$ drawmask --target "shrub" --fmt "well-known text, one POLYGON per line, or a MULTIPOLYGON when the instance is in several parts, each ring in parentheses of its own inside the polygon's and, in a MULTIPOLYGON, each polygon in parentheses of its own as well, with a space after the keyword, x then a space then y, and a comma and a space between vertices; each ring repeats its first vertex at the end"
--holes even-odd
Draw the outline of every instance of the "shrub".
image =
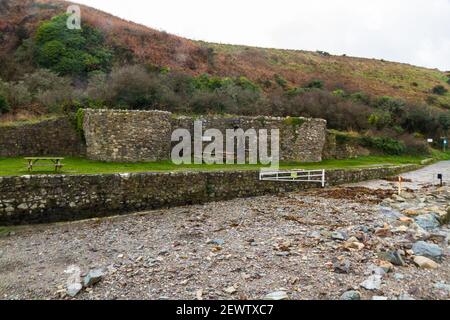
POLYGON ((429 95, 429 96, 426 97, 426 100, 427 104, 432 105, 434 105, 438 103, 438 101, 437 97, 429 95))
POLYGON ((89 96, 90 99, 100 102, 113 107, 145 110, 150 109, 160 109, 170 111, 174 111, 181 104, 180 97, 171 86, 173 84, 168 79, 169 75, 150 73, 142 66, 137 65, 133 66, 128 66, 114 69, 109 76, 102 79, 102 77, 97 78, 97 86, 94 90, 90 83, 90 93, 96 92, 96 96, 89 96))
POLYGON ((425 155, 430 154, 430 148, 428 144, 424 138, 422 137, 418 138, 411 135, 401 135, 400 140, 404 143, 405 147, 405 153, 411 155, 425 155))
POLYGON ((369 95, 368 97, 365 93, 359 92, 357 92, 350 95, 350 99, 355 102, 360 103, 367 105, 371 104, 370 103, 370 100, 369 95))
POLYGON ((224 113, 230 110, 230 107, 233 103, 231 98, 224 95, 218 92, 201 91, 192 97, 191 101, 189 103, 189 107, 193 112, 198 114, 219 113, 224 113))
POLYGON ((234 81, 236 85, 240 87, 245 90, 248 90, 256 92, 260 91, 260 87, 256 84, 251 81, 245 77, 244 76, 240 76, 242 77, 239 77, 234 81))
POLYGON ((432 90, 433 94, 440 95, 445 95, 448 91, 445 87, 441 85, 434 86, 432 90))
POLYGON ((331 54, 325 51, 323 51, 317 50, 316 52, 320 55, 326 57, 330 57, 331 55, 331 54))
POLYGON ((448 78, 447 81, 448 84, 450 84, 450 78, 448 78))
POLYGON ((193 85, 195 89, 200 90, 206 90, 213 91, 221 88, 232 83, 232 80, 229 78, 225 78, 223 79, 218 77, 212 76, 207 75, 209 74, 204 74, 197 77, 193 78, 193 85))
POLYGON ((288 125, 290 125, 296 128, 299 127, 301 127, 305 122, 306 121, 302 118, 298 117, 287 117, 284 122, 288 125))
POLYGON ((438 120, 439 123, 444 131, 444 132, 448 132, 446 131, 450 130, 450 112, 446 112, 439 115, 438 120))
POLYGON ((73 90, 70 79, 61 77, 47 69, 39 69, 32 73, 24 75, 23 80, 24 83, 30 92, 33 95, 43 91, 58 89, 69 91, 73 90))
POLYGON ((345 91, 341 89, 336 89, 338 90, 334 90, 333 93, 332 91, 333 95, 340 97, 346 97, 348 96, 346 92, 345 91))
POLYGON ((8 103, 6 99, 6 98, 1 95, 0 96, 0 114, 2 114, 6 113, 10 111, 10 108, 8 103))
POLYGON ((400 141, 387 137, 380 137, 362 136, 360 140, 361 145, 365 147, 375 149, 387 154, 394 155, 398 155, 402 154, 406 151, 406 147, 404 143, 400 141))
POLYGON ((331 93, 321 90, 307 90, 306 92, 294 96, 282 95, 281 96, 273 95, 271 98, 268 109, 270 114, 277 116, 300 116, 318 118, 322 118, 327 120, 329 129, 346 130, 363 130, 369 128, 367 120, 372 111, 369 107, 355 103, 349 100, 336 96, 331 93))
POLYGON ((323 89, 324 85, 323 81, 319 80, 314 80, 310 82, 306 85, 306 88, 315 89, 323 89))
POLYGON ((305 93, 307 90, 303 88, 290 88, 286 91, 285 95, 289 97, 293 97, 297 95, 305 93))
POLYGON ((392 116, 390 112, 388 111, 377 110, 377 111, 373 113, 369 116, 368 123, 380 130, 388 126, 392 123, 392 116))
POLYGON ((275 81, 279 86, 285 90, 287 89, 288 85, 288 83, 286 79, 285 79, 281 76, 277 74, 274 77, 275 81))
POLYGON ((399 115, 403 110, 406 104, 403 100, 386 96, 385 96, 378 98, 374 103, 374 107, 390 112, 396 115, 399 115))
POLYGON ((25 106, 31 103, 33 98, 27 87, 22 80, 18 82, 14 83, 8 83, 6 90, 6 97, 11 107, 16 107, 25 106))
POLYGON ((439 126, 435 118, 431 108, 424 105, 409 105, 405 108, 405 112, 399 121, 401 126, 410 132, 414 132, 431 133, 436 132, 439 126))

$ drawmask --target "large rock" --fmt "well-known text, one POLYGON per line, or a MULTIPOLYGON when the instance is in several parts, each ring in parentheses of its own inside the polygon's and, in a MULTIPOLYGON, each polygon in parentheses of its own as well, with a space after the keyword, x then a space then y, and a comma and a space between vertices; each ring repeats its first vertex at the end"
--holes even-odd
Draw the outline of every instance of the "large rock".
POLYGON ((413 253, 417 256, 423 256, 432 259, 436 261, 440 261, 442 259, 443 251, 438 245, 431 243, 430 243, 423 241, 417 241, 412 247, 413 253))
POLYGON ((415 219, 416 223, 424 229, 428 231, 438 228, 440 226, 440 222, 437 217, 433 214, 422 214, 424 215, 417 216, 415 219))

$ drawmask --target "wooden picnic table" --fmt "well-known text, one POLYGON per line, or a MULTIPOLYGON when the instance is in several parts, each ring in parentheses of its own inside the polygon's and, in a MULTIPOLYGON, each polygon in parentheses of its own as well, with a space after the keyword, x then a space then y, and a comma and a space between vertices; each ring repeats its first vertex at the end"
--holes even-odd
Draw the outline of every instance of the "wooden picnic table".
POLYGON ((63 164, 60 162, 65 159, 61 157, 25 157, 27 158, 23 158, 28 161, 28 171, 32 173, 33 167, 39 166, 44 167, 44 166, 49 167, 55 167, 55 172, 56 172, 63 167, 63 164), (40 165, 35 164, 39 161, 49 161, 52 163, 50 164, 38 164, 40 165))

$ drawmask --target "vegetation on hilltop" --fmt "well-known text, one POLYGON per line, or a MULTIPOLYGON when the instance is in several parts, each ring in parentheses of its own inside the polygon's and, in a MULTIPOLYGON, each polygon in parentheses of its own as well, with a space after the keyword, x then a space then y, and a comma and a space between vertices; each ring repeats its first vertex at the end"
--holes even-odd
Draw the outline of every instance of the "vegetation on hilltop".
POLYGON ((23 1, 6 0, 1 4, 6 17, 0 24, 0 114, 36 109, 38 114, 76 112, 79 107, 101 108, 160 109, 180 113, 226 113, 250 115, 302 116, 324 118, 331 129, 357 131, 364 137, 376 137, 360 141, 388 149, 394 154, 428 149, 424 138, 431 137, 436 139, 447 134, 450 128, 450 74, 435 70, 376 60, 333 56, 323 51, 311 52, 257 48, 196 42, 174 36, 125 21, 82 5, 83 30, 70 30, 65 27, 67 3, 56 0, 23 1))

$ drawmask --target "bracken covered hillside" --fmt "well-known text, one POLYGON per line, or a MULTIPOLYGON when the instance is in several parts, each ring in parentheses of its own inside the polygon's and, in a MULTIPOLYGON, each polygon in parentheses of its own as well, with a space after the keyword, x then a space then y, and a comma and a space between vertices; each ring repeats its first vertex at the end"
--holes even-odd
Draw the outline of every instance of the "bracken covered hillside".
MULTIPOLYGON (((293 87, 300 87, 313 80, 322 80, 328 90, 343 89, 349 92, 360 91, 373 96, 385 96, 398 97, 416 103, 425 102, 440 108, 450 108, 450 94, 446 92, 438 95, 433 94, 433 88, 440 85, 449 90, 448 72, 379 60, 330 55, 325 52, 315 52, 269 49, 198 42, 175 36, 124 20, 88 7, 81 6, 83 23, 89 24, 101 30, 105 35, 108 46, 121 53, 120 57, 124 62, 135 61, 183 71, 193 75, 208 74, 222 76, 244 76, 259 84, 268 92, 276 88, 280 79, 286 80, 287 84, 293 87)), ((5 59, 17 49, 23 39, 33 35, 40 23, 65 12, 69 2, 54 0, 0 0, 0 58, 5 59)))

